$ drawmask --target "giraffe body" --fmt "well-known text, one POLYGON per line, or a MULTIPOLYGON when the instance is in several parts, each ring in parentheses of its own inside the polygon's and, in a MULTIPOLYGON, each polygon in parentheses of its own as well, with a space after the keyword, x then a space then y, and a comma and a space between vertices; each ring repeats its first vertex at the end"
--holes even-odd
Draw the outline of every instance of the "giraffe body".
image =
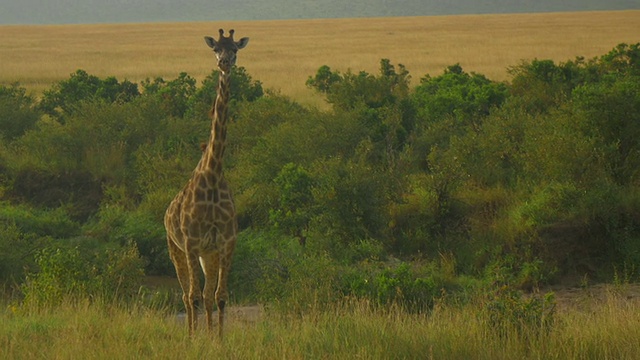
POLYGON ((237 236, 237 219, 231 191, 222 171, 222 161, 226 140, 227 110, 229 98, 230 73, 236 59, 236 52, 246 46, 249 38, 244 38, 237 42, 233 40, 233 30, 230 30, 230 36, 226 38, 221 28, 218 41, 210 37, 205 37, 206 43, 213 49, 218 61, 218 67, 220 71, 217 95, 211 112, 212 126, 209 141, 203 148, 202 156, 186 186, 181 190, 170 204, 165 214, 164 222, 167 233, 169 253, 177 274, 183 293, 183 299, 187 313, 189 333, 193 334, 197 327, 196 303, 203 299, 208 330, 213 330, 213 304, 218 304, 218 335, 222 338, 225 305, 228 300, 227 280, 237 236), (205 278, 204 289, 201 289, 199 267, 203 270, 205 278))

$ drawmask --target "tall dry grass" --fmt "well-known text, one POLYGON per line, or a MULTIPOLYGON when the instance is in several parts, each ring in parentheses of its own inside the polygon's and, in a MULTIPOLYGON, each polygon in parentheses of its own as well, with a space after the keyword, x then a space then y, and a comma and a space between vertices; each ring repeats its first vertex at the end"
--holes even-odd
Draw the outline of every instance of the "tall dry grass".
POLYGON ((216 34, 218 28, 235 28, 237 37, 247 36, 251 38, 249 46, 239 54, 238 64, 245 67, 254 78, 262 81, 267 88, 276 89, 298 101, 316 103, 320 100, 304 85, 307 77, 314 74, 321 65, 329 65, 332 69, 377 72, 380 58, 389 58, 394 64, 403 63, 416 80, 426 74, 437 75, 448 65, 460 63, 466 71, 481 73, 495 80, 507 80, 507 67, 516 65, 523 59, 551 59, 562 62, 579 55, 589 57, 604 54, 620 42, 634 43, 640 41, 640 11, 483 15, 383 18, 253 21, 193 23, 41 26, 0 26, 0 83, 18 82, 38 93, 80 68, 99 76, 114 76, 135 81, 156 77, 173 78, 183 71, 201 80, 214 68, 212 55, 203 41, 203 36, 216 34))
POLYGON ((102 304, 94 301, 69 302, 57 308, 27 308, 5 307, 0 313, 0 359, 135 359, 142 358, 165 359, 192 359, 213 358, 236 359, 500 359, 636 359, 640 351, 640 314, 637 310, 637 303, 610 291, 602 301, 589 308, 570 308, 558 313, 553 327, 547 332, 518 336, 513 332, 500 336, 487 322, 480 304, 438 306, 431 314, 415 315, 396 309, 386 310, 376 309, 361 301, 347 302, 328 310, 313 310, 297 314, 265 310, 259 319, 248 320, 232 316, 225 329, 225 340, 221 342, 205 331, 201 331, 193 338, 189 338, 185 327, 170 313, 144 308, 102 304))

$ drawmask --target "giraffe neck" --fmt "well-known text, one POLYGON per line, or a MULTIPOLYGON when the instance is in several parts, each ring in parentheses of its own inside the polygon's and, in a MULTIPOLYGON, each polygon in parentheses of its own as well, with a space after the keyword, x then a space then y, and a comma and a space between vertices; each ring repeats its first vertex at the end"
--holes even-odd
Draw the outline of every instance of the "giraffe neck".
POLYGON ((207 159, 206 164, 217 175, 221 174, 222 170, 222 160, 226 144, 226 138, 228 114, 227 110, 230 94, 230 74, 219 71, 219 84, 217 90, 217 94, 210 113, 212 120, 212 124, 210 137, 208 143, 204 157, 207 159))

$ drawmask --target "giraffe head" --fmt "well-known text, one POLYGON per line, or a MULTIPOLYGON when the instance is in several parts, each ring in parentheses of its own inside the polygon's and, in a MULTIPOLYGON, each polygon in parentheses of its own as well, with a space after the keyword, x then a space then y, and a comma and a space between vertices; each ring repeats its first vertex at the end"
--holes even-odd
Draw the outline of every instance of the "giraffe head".
POLYGON ((234 30, 230 30, 228 38, 224 36, 224 29, 219 29, 219 37, 218 41, 206 35, 205 39, 207 45, 212 48, 217 59, 218 68, 225 74, 229 73, 231 69, 235 64, 237 51, 243 48, 248 44, 249 38, 245 37, 236 42, 233 38, 234 30))

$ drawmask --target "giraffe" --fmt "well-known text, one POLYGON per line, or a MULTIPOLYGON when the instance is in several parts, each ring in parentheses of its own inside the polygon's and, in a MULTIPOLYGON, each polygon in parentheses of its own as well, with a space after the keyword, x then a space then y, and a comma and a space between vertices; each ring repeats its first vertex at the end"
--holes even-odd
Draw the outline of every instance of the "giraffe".
POLYGON ((213 331, 213 306, 215 300, 218 310, 218 335, 222 339, 225 305, 228 299, 227 281, 237 235, 237 222, 234 204, 229 186, 223 175, 222 160, 225 147, 227 126, 227 110, 230 94, 230 72, 236 61, 236 52, 247 45, 249 39, 245 37, 235 42, 233 38, 234 30, 229 30, 229 36, 225 38, 223 29, 219 29, 219 40, 206 36, 205 43, 212 48, 217 60, 217 65, 220 72, 216 98, 211 110, 212 126, 209 140, 202 148, 202 156, 185 187, 179 192, 167 208, 164 219, 170 257, 174 265, 183 293, 183 300, 187 313, 189 334, 193 335, 197 328, 197 320, 196 304, 202 299, 204 304, 208 329, 213 331), (204 289, 200 289, 200 276, 198 265, 202 268, 205 279, 204 289))

